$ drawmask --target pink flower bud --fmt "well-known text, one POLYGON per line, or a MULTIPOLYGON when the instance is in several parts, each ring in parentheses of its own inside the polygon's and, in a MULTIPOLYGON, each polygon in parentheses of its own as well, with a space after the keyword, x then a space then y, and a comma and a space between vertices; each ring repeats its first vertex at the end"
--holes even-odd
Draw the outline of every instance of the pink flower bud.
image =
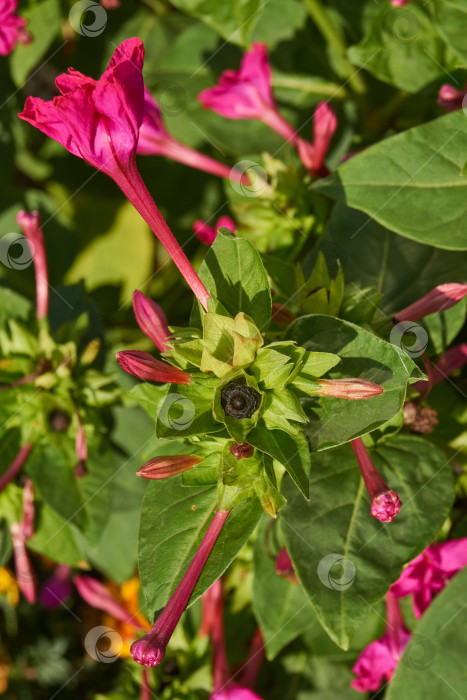
POLYGON ((20 226, 31 247, 31 253, 34 264, 36 279, 36 292, 37 318, 42 319, 46 317, 48 312, 49 294, 48 273, 46 255, 43 233, 40 224, 40 217, 37 211, 29 213, 25 211, 20 211, 17 215, 17 222, 20 226))
POLYGON ((137 475, 147 479, 156 480, 165 479, 189 470, 202 461, 203 458, 193 455, 182 455, 180 456, 162 456, 154 458, 148 462, 138 470, 137 475))
POLYGON ((392 522, 395 517, 399 512, 401 507, 401 502, 398 495, 389 488, 377 470, 361 438, 357 438, 351 441, 351 445, 358 462, 361 473, 371 501, 371 515, 381 522, 392 522))
POLYGON ((448 84, 441 85, 438 95, 438 104, 448 112, 463 108, 463 101, 467 94, 467 90, 459 90, 448 84))
POLYGON ((404 321, 416 321, 432 313, 444 311, 453 306, 467 295, 467 284, 453 283, 448 283, 437 286, 426 295, 417 301, 395 314, 394 319, 399 322, 404 321))
POLYGON ((206 245, 212 245, 217 236, 219 228, 224 227, 228 229, 234 234, 236 230, 236 226, 234 221, 228 216, 221 216, 217 221, 214 227, 210 227, 208 224, 201 220, 196 220, 193 225, 193 231, 198 240, 206 245))
POLYGON ((292 561, 285 546, 280 551, 276 557, 275 564, 275 568, 277 575, 287 579, 296 584, 299 584, 293 565, 292 561))
POLYGON ((139 291, 135 290, 133 294, 133 308, 137 322, 143 333, 150 338, 162 354, 168 347, 166 340, 170 338, 170 332, 165 314, 159 305, 139 291))
POLYGON ((36 600, 37 579, 33 568, 25 545, 26 541, 32 537, 34 533, 34 513, 35 515, 33 487, 31 480, 27 478, 23 491, 23 517, 20 523, 13 523, 10 527, 12 539, 15 564, 16 577, 19 588, 29 603, 34 603, 36 600))
POLYGON ((317 382, 321 387, 316 393, 322 396, 354 400, 364 400, 378 395, 384 392, 383 387, 370 381, 361 379, 337 379, 333 380, 319 379, 317 382))
POLYGON ((190 374, 180 369, 154 358, 148 353, 140 351, 123 351, 117 353, 116 357, 118 362, 124 371, 143 380, 167 383, 184 384, 190 384, 191 380, 190 374))
POLYGON ((305 166, 313 177, 322 177, 328 174, 328 171, 324 164, 325 158, 333 136, 337 129, 338 124, 336 115, 332 107, 326 102, 321 102, 316 109, 313 118, 313 143, 311 144, 306 140, 299 138, 296 139, 296 145, 300 158, 305 166))
POLYGON ((410 0, 391 0, 391 5, 392 3, 393 7, 399 8, 404 6, 410 2, 410 0))

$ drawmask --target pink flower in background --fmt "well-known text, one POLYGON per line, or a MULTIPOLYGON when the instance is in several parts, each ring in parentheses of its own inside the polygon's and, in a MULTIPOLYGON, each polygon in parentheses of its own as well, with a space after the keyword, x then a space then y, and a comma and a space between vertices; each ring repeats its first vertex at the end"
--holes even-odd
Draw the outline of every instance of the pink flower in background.
POLYGON ((44 238, 40 223, 40 216, 38 212, 34 211, 29 213, 25 211, 19 211, 16 218, 29 244, 34 265, 36 281, 36 296, 37 318, 42 319, 46 317, 48 313, 49 295, 48 272, 44 238))
POLYGON ((444 311, 456 304, 467 295, 467 284, 455 283, 445 283, 437 286, 423 297, 394 315, 394 319, 399 322, 406 321, 415 321, 433 313, 444 311))
POLYGON ((426 372, 428 376, 428 380, 421 380, 413 384, 412 388, 426 396, 433 386, 443 381, 459 369, 463 368, 467 361, 467 343, 463 343, 449 349, 439 357, 437 361, 432 366, 427 358, 424 358, 426 372))
POLYGON ((217 221, 214 227, 210 227, 207 223, 201 220, 196 220, 193 225, 193 230, 195 235, 199 241, 206 245, 212 245, 217 236, 219 228, 224 227, 235 233, 236 229, 235 222, 228 216, 221 216, 217 221))
POLYGON ((398 495, 388 487, 384 480, 377 470, 361 438, 356 438, 350 443, 357 459, 360 470, 371 501, 371 515, 382 523, 392 522, 401 509, 401 502, 398 495))
POLYGON ((384 680, 390 681, 397 665, 406 647, 411 635, 405 627, 398 602, 394 596, 388 593, 386 597, 387 624, 385 633, 382 638, 371 643, 364 649, 352 670, 357 677, 351 682, 351 686, 356 690, 363 693, 377 691, 384 680))
POLYGON ((0 56, 6 56, 12 52, 17 43, 24 44, 29 44, 32 40, 31 35, 25 30, 26 20, 18 16, 16 12, 18 3, 17 0, 0 0, 0 56))
POLYGON ((120 0, 100 0, 100 4, 107 10, 111 10, 120 7, 120 0))
POLYGON ((278 133, 286 140, 294 140, 296 135, 295 129, 279 114, 272 92, 272 74, 266 45, 261 43, 254 43, 249 51, 244 54, 239 70, 226 70, 220 77, 217 85, 201 92, 198 98, 205 109, 210 109, 222 116, 232 119, 254 119, 262 122, 278 133))
POLYGON ((391 3, 394 7, 399 8, 404 6, 410 2, 410 0, 391 0, 391 3))
POLYGON ((390 591, 398 598, 413 594, 413 605, 415 617, 420 618, 431 602, 433 597, 439 593, 453 576, 467 565, 467 537, 462 539, 432 544, 423 552, 419 555, 403 570, 399 580, 392 585, 390 591))
MULTIPOLYGON (((227 179, 233 179, 242 183, 246 178, 236 170, 205 155, 173 138, 165 127, 159 105, 145 86, 144 95, 144 118, 141 126, 137 150, 137 154, 144 155, 164 156, 193 168, 227 179)), ((245 182, 249 182, 248 177, 245 182)))
POLYGON ((195 555, 186 572, 160 615, 153 626, 146 635, 134 642, 131 647, 131 655, 136 662, 147 667, 151 667, 159 665, 165 656, 166 648, 183 612, 187 605, 197 581, 224 525, 231 511, 216 511, 214 516, 201 542, 195 555))
POLYGON ((463 107, 463 102, 467 95, 467 89, 460 90, 448 84, 441 85, 438 95, 438 104, 448 112, 454 111, 463 107))
POLYGON ((23 491, 23 517, 20 522, 11 524, 10 529, 12 538, 16 577, 18 587, 29 603, 35 603, 36 597, 37 579, 26 548, 26 542, 34 535, 34 518, 35 514, 33 486, 31 480, 27 478, 23 491))
POLYGON ((85 575, 77 575, 73 580, 78 591, 81 596, 88 604, 97 609, 104 611, 116 619, 126 624, 133 626, 136 630, 145 629, 145 626, 140 623, 123 605, 116 600, 102 583, 93 577, 85 575))
POLYGON ((167 341, 171 336, 166 316, 161 307, 155 302, 136 289, 133 293, 133 306, 135 317, 140 328, 147 337, 151 339, 162 354, 168 348, 167 341))
POLYGON ((313 143, 297 137, 296 144, 301 161, 314 177, 321 177, 326 176, 329 172, 324 164, 325 158, 329 148, 332 138, 338 127, 337 117, 332 107, 326 102, 320 102, 314 113, 313 120, 313 143))
POLYGON ((133 38, 125 41, 116 49, 106 71, 97 81, 71 68, 68 73, 57 76, 56 83, 61 95, 48 102, 38 98, 28 97, 23 112, 19 116, 64 146, 68 151, 84 160, 113 179, 148 224, 174 261, 194 293, 205 308, 209 295, 153 201, 136 167, 136 151, 144 110, 144 87, 142 73, 144 50, 141 39, 133 38))
POLYGON ((61 603, 71 595, 72 587, 70 579, 71 575, 71 567, 64 564, 60 564, 56 568, 52 576, 45 581, 40 590, 39 599, 42 605, 48 609, 54 609, 60 607, 61 603))

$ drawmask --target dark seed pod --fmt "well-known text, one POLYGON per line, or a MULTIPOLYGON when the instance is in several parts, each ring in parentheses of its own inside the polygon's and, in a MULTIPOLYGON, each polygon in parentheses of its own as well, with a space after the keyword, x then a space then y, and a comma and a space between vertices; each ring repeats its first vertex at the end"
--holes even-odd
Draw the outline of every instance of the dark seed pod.
POLYGON ((68 427, 71 421, 71 419, 68 413, 62 410, 58 409, 53 409, 49 414, 48 418, 50 426, 54 432, 64 432, 68 427))
POLYGON ((258 408, 261 401, 261 396, 258 391, 248 385, 244 379, 238 379, 230 382, 221 390, 221 405, 226 415, 238 419, 250 418, 258 408))
POLYGON ((253 456, 254 450, 253 446, 252 446, 246 442, 241 444, 235 443, 232 444, 229 449, 231 454, 237 459, 249 458, 253 456))

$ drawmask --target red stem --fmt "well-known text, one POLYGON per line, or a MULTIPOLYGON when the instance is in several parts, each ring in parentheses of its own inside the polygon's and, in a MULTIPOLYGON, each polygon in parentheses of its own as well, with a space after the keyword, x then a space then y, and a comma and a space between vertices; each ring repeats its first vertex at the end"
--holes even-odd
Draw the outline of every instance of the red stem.
POLYGON ((21 469, 30 453, 33 446, 31 442, 21 448, 14 460, 7 470, 0 478, 0 493, 4 490, 9 483, 14 479, 21 469))

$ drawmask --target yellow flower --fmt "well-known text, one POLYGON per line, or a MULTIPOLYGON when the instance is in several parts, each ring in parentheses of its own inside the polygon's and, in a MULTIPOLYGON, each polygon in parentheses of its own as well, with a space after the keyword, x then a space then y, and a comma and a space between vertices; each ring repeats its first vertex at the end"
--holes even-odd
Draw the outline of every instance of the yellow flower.
MULTIPOLYGON (((5 567, 0 567, 0 594, 6 594, 6 600, 8 604, 12 607, 16 607, 18 603, 19 599, 19 592, 17 584, 15 579, 9 571, 5 567)), ((1 677, 0 682, 1 684, 1 677)))

